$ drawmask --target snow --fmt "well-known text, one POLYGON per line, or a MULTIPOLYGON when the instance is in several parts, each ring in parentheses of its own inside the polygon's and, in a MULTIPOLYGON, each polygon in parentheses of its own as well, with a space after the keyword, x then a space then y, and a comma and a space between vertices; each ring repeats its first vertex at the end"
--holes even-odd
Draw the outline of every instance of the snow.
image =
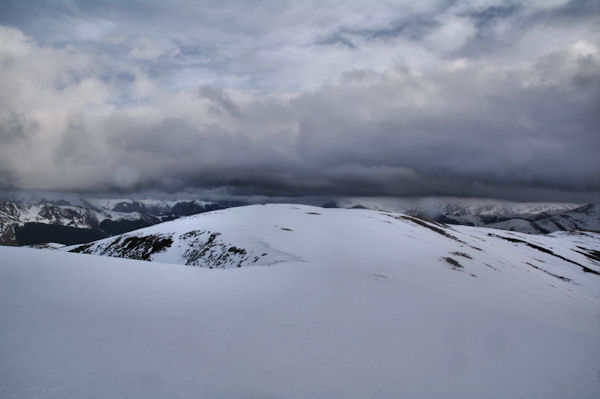
POLYGON ((48 243, 36 244, 25 246, 30 248, 47 249, 58 249, 63 248, 66 246, 64 244, 58 243, 54 243, 50 242, 48 243))
POLYGON ((12 223, 20 225, 31 222, 54 224, 76 227, 87 228, 91 227, 89 220, 90 218, 96 221, 105 219, 116 220, 138 220, 144 217, 138 212, 133 212, 127 213, 108 210, 94 210, 78 206, 70 205, 50 205, 52 211, 49 215, 44 213, 48 210, 48 204, 16 204, 3 212, 0 211, 0 221, 3 225, 7 226, 12 223))
POLYGON ((134 199, 130 198, 90 198, 85 201, 92 205, 103 210, 112 210, 117 205, 122 203, 131 204, 138 204, 147 208, 152 208, 163 209, 167 211, 177 204, 183 202, 193 202, 198 205, 204 206, 214 204, 214 202, 194 199, 182 199, 180 198, 176 200, 163 200, 151 198, 138 198, 134 199))
POLYGON ((565 213, 582 205, 572 203, 540 202, 516 202, 496 199, 449 197, 423 197, 409 198, 387 197, 355 197, 341 199, 337 202, 342 206, 348 208, 357 205, 362 205, 370 209, 384 210, 414 214, 421 214, 431 218, 441 215, 478 215, 506 217, 517 217, 521 215, 531 215, 544 213, 549 214, 565 213))
POLYGON ((600 214, 598 210, 599 204, 586 204, 530 202, 523 203, 489 199, 475 199, 450 197, 412 198, 379 198, 348 198, 337 201, 339 205, 346 208, 359 204, 371 209, 385 210, 423 216, 432 219, 450 221, 454 224, 487 227, 536 234, 540 234, 563 230, 573 230, 600 231, 600 214))
MULTIPOLYGON (((0 398, 40 397, 243 398, 367 397, 456 398, 593 398, 600 392, 600 277, 552 255, 490 234, 526 241, 598 271, 598 264, 572 249, 576 246, 599 250, 600 235, 558 233, 542 236, 460 226, 445 230, 463 242, 455 241, 398 215, 365 210, 326 209, 295 205, 269 205, 235 208, 184 218, 143 229, 144 233, 177 234, 196 229, 219 231, 224 242, 254 251, 272 250, 280 261, 270 266, 218 270, 36 249, 0 247, 0 398), (573 281, 565 281, 526 265, 525 261, 573 281), (458 260, 465 270, 453 270, 443 256, 458 260), (470 255, 472 259, 450 253, 459 251, 470 255)), ((171 250, 158 254, 154 260, 180 262, 176 241, 171 250)))

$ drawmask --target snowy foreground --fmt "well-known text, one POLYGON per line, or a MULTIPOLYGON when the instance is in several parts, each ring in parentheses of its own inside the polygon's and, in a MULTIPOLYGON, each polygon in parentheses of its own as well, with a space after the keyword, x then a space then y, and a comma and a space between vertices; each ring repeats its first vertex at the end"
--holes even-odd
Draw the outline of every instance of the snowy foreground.
MULTIPOLYGON (((168 222, 122 236, 113 249, 129 237, 170 237, 171 244, 126 252, 127 246, 107 255, 149 258, 152 262, 26 248, 0 247, 0 398, 378 398, 593 398, 600 390, 600 263, 593 258, 600 248, 600 235, 559 233, 540 236, 461 226, 449 227, 378 211, 330 209, 291 205, 269 205, 228 209, 168 222), (199 266, 231 267, 220 270, 160 263, 185 263, 191 259, 199 266), (193 244, 207 250, 190 255, 193 244), (182 239, 188 232, 198 240, 182 239)), ((84 248, 94 253, 108 252, 109 240, 84 248)), ((144 240, 129 240, 146 248, 144 240)))

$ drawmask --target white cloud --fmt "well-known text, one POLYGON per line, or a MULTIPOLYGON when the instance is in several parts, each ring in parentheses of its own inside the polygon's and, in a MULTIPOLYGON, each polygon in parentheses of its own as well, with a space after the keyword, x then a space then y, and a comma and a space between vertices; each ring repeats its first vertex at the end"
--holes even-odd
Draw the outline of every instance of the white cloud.
POLYGON ((167 40, 147 37, 139 37, 127 42, 131 47, 129 54, 129 56, 135 59, 151 61, 164 56, 172 57, 177 56, 180 52, 179 48, 167 40))
POLYGON ((472 21, 468 18, 464 17, 458 17, 452 15, 448 16, 444 16, 438 20, 442 24, 425 38, 425 42, 435 50, 445 53, 458 50, 462 47, 475 35, 476 31, 472 21))

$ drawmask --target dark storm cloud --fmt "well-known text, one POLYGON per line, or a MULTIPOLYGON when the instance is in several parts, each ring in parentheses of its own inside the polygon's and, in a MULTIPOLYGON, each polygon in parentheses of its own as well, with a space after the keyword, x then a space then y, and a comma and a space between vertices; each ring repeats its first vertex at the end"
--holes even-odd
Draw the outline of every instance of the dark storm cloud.
POLYGON ((309 117, 302 123, 298 146, 300 153, 312 163, 335 165, 351 162, 355 164, 405 168, 424 178, 445 180, 459 191, 470 182, 492 185, 555 188, 567 190, 600 190, 597 174, 599 165, 598 152, 600 124, 597 112, 600 105, 600 86, 597 79, 584 88, 577 84, 575 74, 572 83, 560 87, 539 85, 523 88, 510 77, 488 77, 498 79, 493 90, 474 70, 467 69, 462 71, 446 72, 431 76, 427 83, 436 85, 435 99, 425 108, 396 105, 410 86, 420 84, 408 77, 389 80, 370 87, 353 90, 337 88, 331 93, 308 96, 301 101, 309 117), (377 119, 362 116, 378 114, 377 119), (478 86, 474 80, 482 79, 478 86))
POLYGON ((0 3, 0 128, 0 187, 75 190, 154 190, 224 189, 233 194, 266 196, 419 195, 491 196, 530 199, 594 198, 599 193, 600 147, 600 42, 597 22, 600 12, 596 2, 385 2, 330 2, 325 5, 288 2, 147 2, 4 2, 0 3))

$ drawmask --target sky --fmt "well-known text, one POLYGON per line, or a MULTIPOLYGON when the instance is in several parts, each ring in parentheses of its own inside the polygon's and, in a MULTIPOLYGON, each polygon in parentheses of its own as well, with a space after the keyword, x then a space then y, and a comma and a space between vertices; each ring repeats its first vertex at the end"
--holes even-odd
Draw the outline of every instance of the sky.
POLYGON ((123 192, 201 190, 217 190, 238 195, 289 196, 462 196, 544 201, 600 201, 600 1, 485 1, 76 1, 0 1, 0 189, 123 192))

